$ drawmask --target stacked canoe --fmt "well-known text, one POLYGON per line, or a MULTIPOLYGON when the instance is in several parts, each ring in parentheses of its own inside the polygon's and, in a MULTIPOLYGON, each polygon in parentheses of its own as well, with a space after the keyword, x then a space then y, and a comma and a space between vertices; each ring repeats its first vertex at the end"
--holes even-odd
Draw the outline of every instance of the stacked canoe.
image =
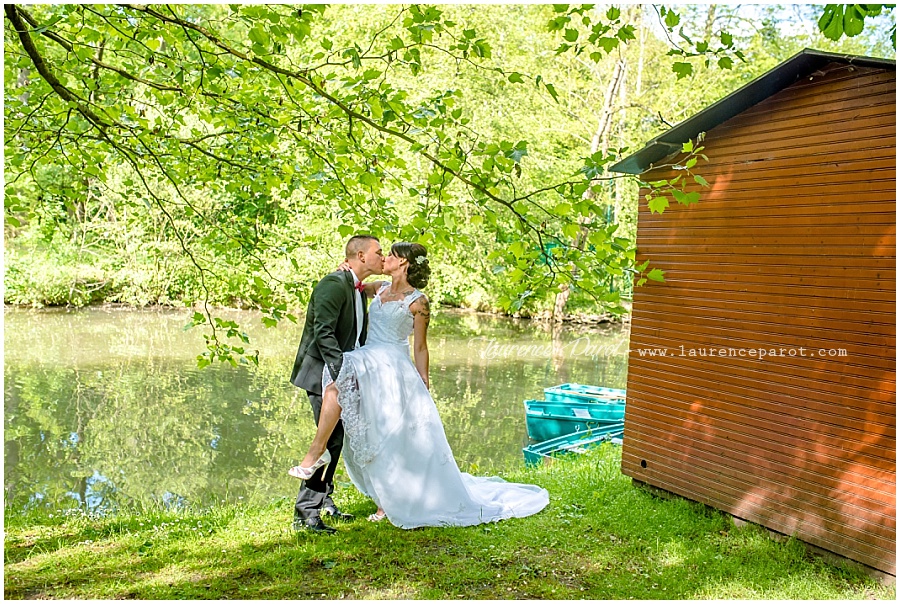
POLYGON ((624 432, 625 390, 570 383, 544 389, 545 400, 528 400, 524 401, 526 416, 526 427, 529 438, 537 442, 522 449, 527 465, 534 465, 550 458, 571 453, 581 453, 591 446, 608 441, 621 444, 624 432))

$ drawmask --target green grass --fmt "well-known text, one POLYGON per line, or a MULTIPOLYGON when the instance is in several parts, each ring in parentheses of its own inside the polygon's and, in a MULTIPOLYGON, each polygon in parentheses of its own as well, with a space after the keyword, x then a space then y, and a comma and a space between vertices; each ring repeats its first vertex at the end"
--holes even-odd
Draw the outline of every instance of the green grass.
POLYGON ((107 518, 88 518, 81 514, 32 516, 7 514, 5 544, 5 598, 278 599, 582 599, 895 599, 895 588, 883 586, 850 566, 837 567, 811 554, 797 540, 775 541, 757 526, 735 527, 726 515, 686 500, 661 498, 635 486, 619 472, 619 449, 608 445, 577 459, 510 473, 505 478, 541 484, 551 492, 551 505, 537 516, 475 527, 401 530, 385 522, 374 524, 363 519, 376 508, 350 485, 339 486, 335 500, 358 519, 341 525, 335 537, 291 532, 292 500, 287 498, 265 505, 229 505, 196 512, 175 512, 151 509, 107 518))

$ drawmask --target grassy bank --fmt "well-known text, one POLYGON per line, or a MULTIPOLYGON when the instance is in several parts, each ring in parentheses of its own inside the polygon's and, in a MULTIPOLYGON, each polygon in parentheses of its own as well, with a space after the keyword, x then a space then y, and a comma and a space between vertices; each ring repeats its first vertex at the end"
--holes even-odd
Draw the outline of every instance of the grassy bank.
POLYGON ((130 598, 153 599, 217 598, 496 599, 838 599, 895 598, 895 587, 883 587, 854 569, 833 566, 808 553, 798 541, 775 542, 756 526, 734 527, 727 516, 700 505, 679 499, 665 500, 635 486, 619 472, 619 449, 609 446, 572 461, 567 460, 534 470, 523 469, 504 477, 541 484, 551 492, 551 505, 537 516, 478 527, 401 530, 386 523, 372 524, 363 519, 376 508, 347 484, 337 490, 336 501, 358 517, 333 536, 297 534, 289 529, 293 501, 286 499, 264 505, 229 505, 203 511, 149 511, 93 520, 81 514, 7 515, 5 543, 5 597, 10 598, 130 598))

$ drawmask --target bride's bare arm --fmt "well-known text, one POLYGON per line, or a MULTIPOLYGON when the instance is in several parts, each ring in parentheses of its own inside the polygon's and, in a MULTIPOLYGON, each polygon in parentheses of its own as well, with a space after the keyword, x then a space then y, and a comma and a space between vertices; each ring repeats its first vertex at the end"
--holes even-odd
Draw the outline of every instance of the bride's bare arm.
POLYGON ((364 282, 364 291, 366 298, 373 298, 380 288, 391 283, 390 282, 382 281, 364 282))
POLYGON ((427 331, 430 320, 430 303, 427 297, 423 295, 409 306, 414 318, 414 337, 413 354, 416 368, 425 383, 426 387, 430 389, 429 374, 429 355, 427 341, 427 331))

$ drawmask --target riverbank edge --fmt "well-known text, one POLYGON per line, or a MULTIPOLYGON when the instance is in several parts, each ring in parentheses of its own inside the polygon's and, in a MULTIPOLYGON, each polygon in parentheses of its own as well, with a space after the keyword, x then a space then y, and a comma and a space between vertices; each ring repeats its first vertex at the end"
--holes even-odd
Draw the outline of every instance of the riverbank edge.
POLYGON ((606 444, 583 455, 535 468, 521 468, 503 475, 506 480, 538 484, 551 492, 551 505, 536 516, 473 527, 404 529, 364 520, 376 507, 348 484, 339 484, 335 497, 339 506, 357 517, 349 523, 334 523, 340 531, 335 537, 293 532, 290 528, 293 498, 285 497, 266 503, 223 504, 202 510, 167 510, 153 507, 96 519, 79 513, 5 514, 5 594, 6 598, 275 599, 362 598, 383 599, 895 599, 895 587, 883 585, 848 565, 834 564, 812 554, 798 540, 775 541, 758 525, 734 526, 729 515, 681 498, 664 498, 634 483, 620 472, 621 448, 606 444))
MULTIPOLYGON (((631 321, 630 303, 628 306, 629 313, 621 316, 606 314, 572 313, 556 318, 547 310, 532 315, 519 313, 510 314, 497 311, 482 310, 461 306, 454 306, 444 303, 438 305, 439 309, 451 310, 456 312, 519 320, 540 324, 548 324, 590 326, 618 326, 629 325, 631 321)), ((108 302, 80 305, 52 305, 20 304, 4 302, 4 308, 22 310, 61 309, 74 310, 85 309, 136 310, 190 310, 203 313, 205 307, 201 304, 183 305, 150 304, 142 305, 113 302, 108 302)), ((261 312, 257 307, 209 306, 210 313, 218 311, 252 311, 261 312)), ((303 314, 305 309, 292 309, 285 311, 294 314, 303 314)))

